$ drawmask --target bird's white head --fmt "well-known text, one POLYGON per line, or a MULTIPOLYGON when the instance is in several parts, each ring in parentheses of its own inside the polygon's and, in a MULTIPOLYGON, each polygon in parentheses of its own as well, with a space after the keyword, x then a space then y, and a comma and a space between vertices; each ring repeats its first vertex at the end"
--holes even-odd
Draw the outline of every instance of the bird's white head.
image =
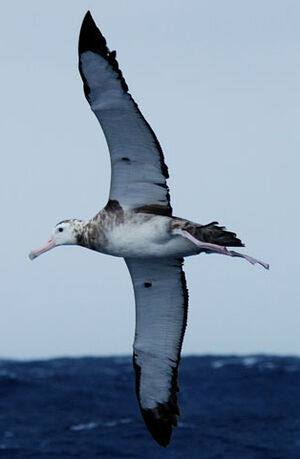
POLYGON ((64 245, 72 245, 77 244, 79 231, 78 225, 76 220, 64 220, 66 221, 59 222, 54 228, 52 232, 48 241, 42 246, 37 249, 33 250, 29 253, 29 257, 32 261, 34 259, 43 253, 57 246, 64 245))

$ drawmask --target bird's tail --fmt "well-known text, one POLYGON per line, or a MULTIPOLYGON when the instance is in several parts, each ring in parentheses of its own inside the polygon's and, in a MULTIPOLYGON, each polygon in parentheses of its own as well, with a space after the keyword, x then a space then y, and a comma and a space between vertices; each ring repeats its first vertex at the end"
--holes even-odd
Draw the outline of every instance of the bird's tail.
POLYGON ((243 247, 244 245, 240 239, 236 235, 236 233, 225 230, 227 229, 223 226, 218 226, 218 222, 212 222, 205 225, 197 225, 197 227, 192 228, 193 231, 189 231, 193 236, 200 240, 218 245, 225 246, 243 247))

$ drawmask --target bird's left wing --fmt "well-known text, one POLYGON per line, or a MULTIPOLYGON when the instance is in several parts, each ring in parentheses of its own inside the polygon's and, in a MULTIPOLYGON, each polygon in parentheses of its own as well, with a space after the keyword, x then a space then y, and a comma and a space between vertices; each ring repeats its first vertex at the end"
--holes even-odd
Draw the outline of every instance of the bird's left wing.
POLYGON ((165 446, 169 443, 172 431, 172 425, 177 426, 176 416, 179 412, 176 393, 178 389, 177 382, 177 370, 179 362, 182 343, 185 330, 187 317, 188 297, 184 272, 182 268, 183 260, 177 258, 145 259, 137 259, 127 258, 125 260, 131 276, 134 288, 136 307, 136 325, 133 360, 136 377, 136 391, 139 404, 144 420, 151 434, 160 445, 165 446))
POLYGON ((160 145, 153 131, 141 113, 137 105, 129 93, 127 85, 118 66, 115 51, 110 52, 107 47, 105 39, 95 24, 89 11, 83 20, 79 40, 79 68, 84 84, 84 91, 87 99, 103 130, 109 149, 111 161, 111 183, 109 200, 118 201, 123 209, 131 209, 149 213, 161 214, 170 216, 172 212, 167 184, 168 172, 160 145))

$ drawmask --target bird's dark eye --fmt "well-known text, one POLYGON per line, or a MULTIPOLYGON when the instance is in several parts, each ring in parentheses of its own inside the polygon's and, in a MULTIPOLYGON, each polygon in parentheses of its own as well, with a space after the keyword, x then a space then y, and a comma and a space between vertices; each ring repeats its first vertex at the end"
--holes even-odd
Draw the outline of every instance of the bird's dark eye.
POLYGON ((63 228, 61 227, 59 228, 58 229, 59 232, 63 232, 63 228))

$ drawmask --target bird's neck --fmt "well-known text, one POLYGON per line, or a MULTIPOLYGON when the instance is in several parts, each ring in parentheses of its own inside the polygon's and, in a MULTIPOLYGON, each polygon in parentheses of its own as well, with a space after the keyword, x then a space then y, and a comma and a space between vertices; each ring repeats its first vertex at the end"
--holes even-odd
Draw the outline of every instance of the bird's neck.
POLYGON ((82 246, 87 246, 87 227, 86 227, 88 222, 82 221, 83 220, 74 219, 72 222, 73 230, 76 240, 76 244, 82 246))
POLYGON ((102 251, 102 244, 104 247, 104 237, 102 229, 100 212, 92 219, 87 221, 75 220, 74 223, 77 245, 79 245, 93 250, 102 251))

